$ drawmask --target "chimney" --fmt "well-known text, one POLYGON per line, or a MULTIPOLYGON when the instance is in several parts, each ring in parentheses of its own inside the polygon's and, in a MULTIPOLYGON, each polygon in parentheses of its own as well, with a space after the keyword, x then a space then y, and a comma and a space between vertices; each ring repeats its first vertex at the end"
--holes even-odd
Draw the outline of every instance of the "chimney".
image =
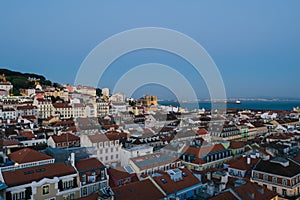
POLYGON ((211 172, 207 172, 206 175, 207 179, 210 180, 211 180, 211 172))
POLYGON ((247 157, 247 165, 250 165, 251 163, 251 158, 249 157, 247 157))
POLYGON ((71 153, 70 158, 70 162, 73 167, 75 166, 75 153, 71 153))

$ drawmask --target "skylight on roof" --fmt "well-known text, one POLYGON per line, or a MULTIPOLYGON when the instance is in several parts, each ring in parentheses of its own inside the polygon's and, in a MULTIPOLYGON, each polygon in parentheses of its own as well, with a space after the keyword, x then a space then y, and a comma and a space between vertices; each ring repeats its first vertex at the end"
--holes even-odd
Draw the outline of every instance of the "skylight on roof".
POLYGON ((167 182, 167 180, 163 178, 161 180, 163 184, 166 184, 167 182))

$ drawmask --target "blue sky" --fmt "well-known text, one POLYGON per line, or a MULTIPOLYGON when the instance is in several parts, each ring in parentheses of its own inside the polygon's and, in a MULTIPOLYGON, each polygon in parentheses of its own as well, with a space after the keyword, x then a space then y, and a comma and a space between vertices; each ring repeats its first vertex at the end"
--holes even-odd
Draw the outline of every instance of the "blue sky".
MULTIPOLYGON (((68 0, 64 1, 47 0, 43 1, 17 1, 12 0, 0 3, 0 66, 23 72, 32 72, 45 75, 48 79, 62 83, 73 83, 78 69, 86 56, 99 43, 112 35, 129 29, 149 26, 170 28, 181 32, 193 38, 207 50, 219 68, 229 97, 289 97, 300 98, 298 77, 300 73, 300 14, 299 10, 300 2, 296 0, 282 1, 277 0, 227 1, 217 1, 213 0, 203 1, 108 1, 91 0, 87 1, 68 0)), ((129 69, 137 64, 152 62, 158 62, 179 68, 184 62, 173 56, 155 51, 141 51, 121 58, 112 65, 109 77, 120 77, 120 66, 125 66, 129 69)), ((194 76, 192 70, 186 70, 186 76, 195 86, 200 98, 209 95, 201 78, 194 76)), ((139 93, 154 93, 157 88, 153 89, 146 85, 139 93)), ((113 81, 108 79, 99 85, 110 87, 113 81)))

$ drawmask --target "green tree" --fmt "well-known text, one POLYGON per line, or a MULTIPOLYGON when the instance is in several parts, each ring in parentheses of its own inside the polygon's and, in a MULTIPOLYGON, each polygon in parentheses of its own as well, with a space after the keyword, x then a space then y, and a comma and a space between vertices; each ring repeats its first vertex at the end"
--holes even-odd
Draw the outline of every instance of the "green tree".
POLYGON ((102 89, 98 88, 96 88, 96 95, 100 97, 101 95, 102 97, 102 89))
POLYGON ((13 88, 8 92, 14 96, 21 96, 19 89, 13 88))
POLYGON ((136 105, 136 101, 130 101, 128 102, 130 106, 135 106, 136 105))

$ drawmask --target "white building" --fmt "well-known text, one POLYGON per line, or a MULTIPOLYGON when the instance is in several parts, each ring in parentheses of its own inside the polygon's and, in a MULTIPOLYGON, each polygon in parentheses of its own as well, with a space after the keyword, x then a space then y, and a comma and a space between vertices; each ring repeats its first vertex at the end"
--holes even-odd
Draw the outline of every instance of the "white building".
POLYGON ((14 120, 17 118, 17 113, 15 109, 13 108, 3 108, 5 109, 1 109, 0 112, 0 116, 5 120, 9 119, 14 120))
POLYGON ((37 107, 38 114, 38 118, 41 119, 45 119, 51 116, 52 115, 53 107, 52 103, 50 99, 41 99, 41 98, 39 99, 35 98, 33 102, 33 105, 37 107))
POLYGON ((130 158, 139 157, 137 156, 142 156, 150 154, 154 153, 153 152, 153 147, 145 145, 141 145, 143 146, 137 146, 130 148, 124 149, 126 148, 121 148, 120 152, 121 158, 121 166, 125 166, 129 164, 129 162, 130 158))
POLYGON ((8 92, 13 88, 13 85, 9 82, 0 82, 0 90, 4 90, 8 92))
POLYGON ((102 95, 108 97, 109 97, 109 88, 103 88, 102 91, 102 95))
POLYGON ((120 162, 120 151, 121 145, 118 140, 109 140, 109 139, 105 134, 99 133, 98 134, 92 135, 80 135, 80 138, 81 146, 91 148, 92 153, 92 157, 96 157, 97 158, 104 164, 115 164, 120 162))
POLYGON ((100 116, 105 116, 109 114, 109 103, 105 101, 104 101, 101 99, 97 99, 96 103, 97 107, 97 115, 100 116))
POLYGON ((127 111, 127 107, 125 103, 118 103, 114 102, 116 103, 111 103, 111 108, 109 112, 111 113, 109 114, 115 115, 119 113, 120 112, 125 112, 127 111))
POLYGON ((87 116, 86 109, 85 105, 81 103, 74 103, 72 104, 73 110, 73 115, 74 119, 79 118, 77 117, 84 118, 87 116))
POLYGON ((124 94, 120 93, 115 93, 117 94, 114 94, 108 99, 112 102, 124 102, 125 101, 125 97, 124 94))
POLYGON ((97 117, 97 108, 96 104, 89 103, 87 104, 86 105, 86 116, 89 117, 97 117))
POLYGON ((22 106, 18 106, 17 109, 17 116, 33 116, 37 117, 38 111, 36 106, 26 105, 22 106))
POLYGON ((92 87, 86 86, 74 86, 73 88, 75 93, 76 92, 77 92, 84 95, 95 96, 96 96, 96 89, 92 87))

